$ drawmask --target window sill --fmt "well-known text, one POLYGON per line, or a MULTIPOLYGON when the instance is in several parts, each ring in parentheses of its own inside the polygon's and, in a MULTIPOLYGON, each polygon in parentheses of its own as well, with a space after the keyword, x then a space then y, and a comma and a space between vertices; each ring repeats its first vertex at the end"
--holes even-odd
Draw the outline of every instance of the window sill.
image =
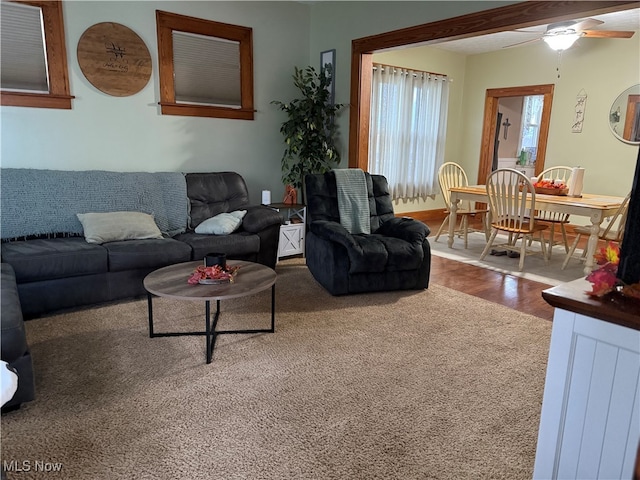
POLYGON ((254 120, 254 114, 255 110, 251 109, 215 107, 203 105, 180 104, 174 103, 158 102, 161 106, 161 111, 163 115, 193 116, 201 117, 235 119, 248 120, 254 120))
POLYGON ((72 105, 71 100, 75 98, 74 96, 43 94, 24 93, 12 92, 0 92, 0 105, 5 106, 30 107, 62 109, 71 109, 72 105))

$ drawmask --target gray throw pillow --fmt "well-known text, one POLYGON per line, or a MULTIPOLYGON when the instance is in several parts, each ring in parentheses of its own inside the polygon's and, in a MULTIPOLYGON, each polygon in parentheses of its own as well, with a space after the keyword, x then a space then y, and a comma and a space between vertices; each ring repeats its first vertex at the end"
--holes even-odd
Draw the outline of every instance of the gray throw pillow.
POLYGON ((92 213, 80 213, 76 215, 82 224, 85 238, 88 243, 99 244, 115 241, 125 240, 163 238, 161 232, 156 224, 153 216, 142 212, 133 212, 124 211, 120 212, 92 213))
POLYGON ((245 210, 238 210, 230 213, 221 213, 204 221, 195 228, 195 233, 202 234, 224 235, 232 233, 239 228, 247 211, 245 210))

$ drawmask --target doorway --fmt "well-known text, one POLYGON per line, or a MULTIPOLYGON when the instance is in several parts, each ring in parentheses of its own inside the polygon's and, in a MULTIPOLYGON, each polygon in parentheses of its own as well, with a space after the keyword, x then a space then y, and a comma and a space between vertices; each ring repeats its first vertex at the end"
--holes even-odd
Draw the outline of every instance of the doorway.
POLYGON ((496 137, 499 132, 499 103, 501 98, 520 97, 539 95, 543 96, 543 104, 538 139, 534 174, 536 176, 544 170, 545 159, 554 88, 553 84, 493 89, 488 89, 486 93, 479 166, 477 183, 483 185, 494 164, 494 158, 497 153, 496 137))
POLYGON ((626 10, 637 7, 637 2, 627 1, 613 2, 605 1, 571 2, 552 2, 531 0, 525 4, 520 3, 452 18, 352 40, 350 96, 349 145, 349 167, 367 170, 369 133, 372 56, 373 52, 419 44, 436 44, 451 39, 469 38, 486 34, 538 25, 551 22, 591 16, 609 12, 626 10))

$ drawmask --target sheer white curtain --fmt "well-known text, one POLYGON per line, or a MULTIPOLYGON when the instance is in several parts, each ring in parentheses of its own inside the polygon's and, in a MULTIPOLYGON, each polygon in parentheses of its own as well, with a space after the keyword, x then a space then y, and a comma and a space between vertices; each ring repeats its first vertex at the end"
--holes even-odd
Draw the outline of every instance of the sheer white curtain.
POLYGON ((446 133, 449 82, 446 76, 375 64, 373 73, 372 86, 368 169, 370 173, 381 174, 387 178, 393 199, 404 199, 428 196, 439 192, 437 181, 437 171, 444 161, 444 149, 446 133))

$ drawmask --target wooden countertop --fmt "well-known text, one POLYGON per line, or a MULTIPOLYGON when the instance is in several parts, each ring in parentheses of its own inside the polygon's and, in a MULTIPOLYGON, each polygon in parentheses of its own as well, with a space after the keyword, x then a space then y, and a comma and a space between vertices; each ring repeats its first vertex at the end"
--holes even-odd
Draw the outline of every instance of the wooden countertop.
POLYGON ((591 297, 585 293, 591 290, 591 284, 583 278, 547 289, 542 292, 543 298, 554 307, 577 313, 637 330, 640 330, 640 300, 623 297, 619 295, 608 295, 602 298, 591 297))

